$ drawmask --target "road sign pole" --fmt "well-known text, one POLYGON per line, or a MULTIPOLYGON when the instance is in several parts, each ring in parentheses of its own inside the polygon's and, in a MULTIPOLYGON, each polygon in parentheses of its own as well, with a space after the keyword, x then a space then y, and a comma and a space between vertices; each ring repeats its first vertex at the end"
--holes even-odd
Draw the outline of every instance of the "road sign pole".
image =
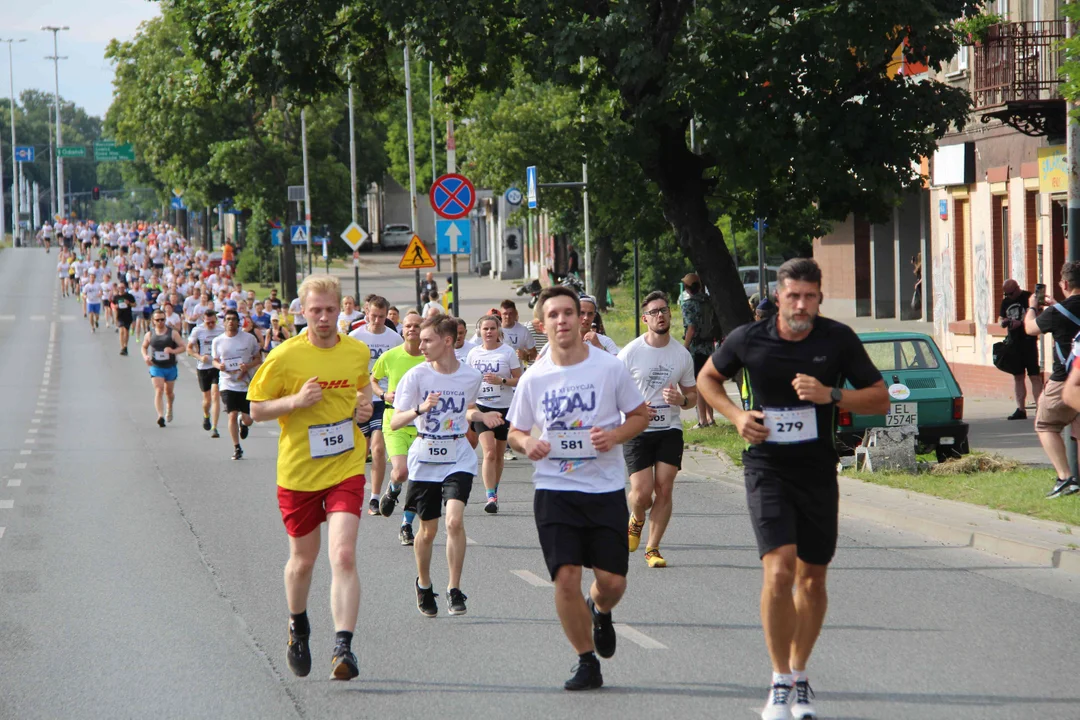
MULTIPOLYGON (((429 106, 430 128, 432 181, 433 185, 437 178, 435 132, 434 104, 433 83, 433 62, 429 62, 429 106)), ((437 272, 441 273, 441 254, 436 251, 437 272)), ((433 219, 435 214, 433 208, 433 219)))
POLYGON ((358 304, 360 301, 360 290, 359 267, 359 261, 354 258, 354 272, 355 294, 358 304))
MULTIPOLYGON (((454 124, 452 115, 448 113, 447 126, 447 173, 452 174, 457 172, 456 167, 456 145, 454 137, 454 124)), ((452 313, 455 317, 459 317, 459 296, 460 298, 458 271, 458 255, 456 251, 451 256, 451 270, 453 293, 453 298, 452 313)))
MULTIPOLYGON (((418 220, 416 186, 416 160, 414 138, 414 126, 412 96, 410 50, 407 43, 404 49, 404 65, 407 119, 407 135, 409 159, 411 224, 413 233, 418 235, 418 220)), ((421 309, 420 271, 418 267, 415 271, 415 282, 416 304, 417 310, 421 309)))
MULTIPOLYGON (((349 132, 351 195, 351 219, 353 223, 357 222, 358 211, 357 192, 356 155, 354 113, 354 99, 353 86, 351 80, 351 68, 348 72, 348 80, 349 84, 348 93, 349 117, 349 132)), ((357 299, 359 302, 359 295, 357 299)))
POLYGON ((306 132, 306 110, 302 109, 301 114, 302 149, 303 161, 304 205, 304 220, 306 236, 308 265, 308 275, 312 274, 312 255, 311 232, 311 208, 309 179, 308 156, 306 132))
MULTIPOLYGON (((641 335, 640 327, 641 313, 636 310, 641 307, 640 288, 639 246, 640 242, 639 238, 635 234, 633 251, 634 265, 634 297, 635 319, 635 338, 641 335)), ((591 294, 587 289, 586 294, 591 294)))
MULTIPOLYGON (((587 156, 584 156, 582 164, 582 181, 584 185, 582 196, 583 200, 583 213, 585 284, 585 292, 591 295, 593 291, 592 277, 589 206, 588 184, 588 169, 587 156)), ((579 72, 584 77, 584 59, 582 55, 579 59, 579 72)), ((584 101, 582 107, 581 122, 583 128, 585 123, 584 106, 584 101)), ((584 83, 580 94, 584 95, 584 83)))

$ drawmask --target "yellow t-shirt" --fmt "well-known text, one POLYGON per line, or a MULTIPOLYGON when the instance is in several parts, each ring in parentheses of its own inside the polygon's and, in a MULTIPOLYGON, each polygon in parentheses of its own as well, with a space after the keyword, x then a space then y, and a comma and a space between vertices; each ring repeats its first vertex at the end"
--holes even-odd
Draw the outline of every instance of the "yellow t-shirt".
POLYGON ((308 379, 316 376, 323 389, 323 399, 314 405, 282 416, 278 419, 280 430, 277 465, 277 484, 285 489, 308 492, 322 490, 336 485, 350 477, 364 474, 367 449, 365 438, 354 421, 357 389, 368 385, 370 349, 362 342, 339 333, 339 341, 333 348, 323 349, 311 345, 307 334, 303 333, 286 340, 271 353, 259 368, 248 389, 248 399, 253 402, 273 400, 297 393, 308 379), (353 436, 354 450, 332 455, 333 448, 323 446, 327 439, 319 436, 319 428, 309 433, 312 427, 338 424, 347 420, 353 436))

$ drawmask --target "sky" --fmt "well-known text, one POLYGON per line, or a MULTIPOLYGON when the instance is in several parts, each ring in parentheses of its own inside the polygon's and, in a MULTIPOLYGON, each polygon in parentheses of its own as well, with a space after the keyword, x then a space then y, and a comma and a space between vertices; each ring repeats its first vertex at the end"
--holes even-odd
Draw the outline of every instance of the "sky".
MULTIPOLYGON (((113 66, 103 55, 110 39, 129 40, 136 34, 140 23, 160 15, 159 4, 145 0, 34 0, 27 2, 16 0, 0 0, 0 40, 24 38, 28 41, 12 45, 15 95, 30 88, 53 92, 56 85, 53 62, 43 58, 53 55, 53 33, 40 30, 41 25, 69 26, 70 30, 58 32, 59 54, 69 59, 59 61, 59 88, 61 97, 83 107, 89 114, 103 117, 112 101, 113 66)), ((0 43, 0 96, 9 96, 7 43, 0 43)))

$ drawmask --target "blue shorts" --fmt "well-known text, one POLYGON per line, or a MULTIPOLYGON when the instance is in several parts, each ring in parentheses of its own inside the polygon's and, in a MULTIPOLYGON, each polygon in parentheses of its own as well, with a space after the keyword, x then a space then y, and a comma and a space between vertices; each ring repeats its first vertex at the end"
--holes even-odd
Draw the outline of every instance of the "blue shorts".
POLYGON ((160 367, 152 365, 149 369, 149 373, 152 378, 162 378, 167 382, 175 382, 178 377, 178 366, 166 367, 160 367))
POLYGON ((87 310, 88 314, 100 314, 101 310, 101 303, 88 303, 87 310))

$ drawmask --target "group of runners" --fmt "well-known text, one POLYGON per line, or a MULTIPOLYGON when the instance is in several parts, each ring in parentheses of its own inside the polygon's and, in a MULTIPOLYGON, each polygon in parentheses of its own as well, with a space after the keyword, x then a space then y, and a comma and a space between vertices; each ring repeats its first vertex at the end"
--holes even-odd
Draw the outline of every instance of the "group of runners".
MULTIPOLYGON (((150 306, 141 348, 154 384, 158 426, 172 422, 177 357, 186 353, 196 358, 206 431, 216 438, 220 404, 225 404, 236 459, 252 422, 279 421, 277 462, 278 502, 291 549, 285 571, 289 668, 300 677, 312 670, 307 596, 325 522, 332 575, 331 606, 336 631, 330 677, 347 681, 360 673, 352 645, 360 598, 355 552, 361 514, 391 516, 401 502, 400 543, 414 547, 416 608, 430 618, 440 613, 432 572, 432 551, 441 518, 447 534, 445 608, 452 617, 468 612, 462 579, 466 554, 465 513, 478 474, 484 484, 484 512, 497 515, 504 462, 514 451, 533 465, 534 512, 540 547, 555 589, 555 610, 578 660, 564 688, 584 691, 603 686, 600 659, 614 656, 617 638, 611 613, 625 592, 630 557, 646 534, 644 562, 651 569, 668 565, 659 548, 672 515, 673 491, 684 453, 681 411, 697 406, 699 394, 734 425, 748 444, 744 459, 748 504, 763 568, 761 615, 773 671, 763 719, 816 718, 806 667, 827 609, 825 579, 837 542, 836 454, 830 430, 836 409, 879 415, 889 404, 883 380, 852 330, 819 315, 821 272, 813 260, 791 260, 778 271, 777 315, 733 330, 699 373, 685 344, 672 337, 672 309, 663 291, 647 294, 640 309, 647 331, 621 350, 596 328, 596 301, 562 286, 545 289, 539 297, 533 323, 522 324, 510 299, 471 326, 439 312, 397 311, 384 297, 344 298, 333 276, 309 276, 287 312, 275 295, 264 304, 274 318, 270 331, 254 321, 248 297, 223 268, 212 268, 168 228, 151 228, 157 235, 144 252, 166 247, 162 263, 148 262, 112 284, 97 273, 104 264, 64 247, 60 267, 72 268, 64 293, 82 296, 92 330, 97 331, 98 297, 110 299, 106 322, 125 329, 150 306), (179 327, 172 326, 166 295, 183 296, 179 327), (723 384, 739 376, 742 402, 731 402, 723 384), (594 581, 582 595, 583 568, 592 568, 594 581), (157 295, 135 295, 150 283, 157 295)), ((117 246, 102 261, 126 254, 117 246)))

